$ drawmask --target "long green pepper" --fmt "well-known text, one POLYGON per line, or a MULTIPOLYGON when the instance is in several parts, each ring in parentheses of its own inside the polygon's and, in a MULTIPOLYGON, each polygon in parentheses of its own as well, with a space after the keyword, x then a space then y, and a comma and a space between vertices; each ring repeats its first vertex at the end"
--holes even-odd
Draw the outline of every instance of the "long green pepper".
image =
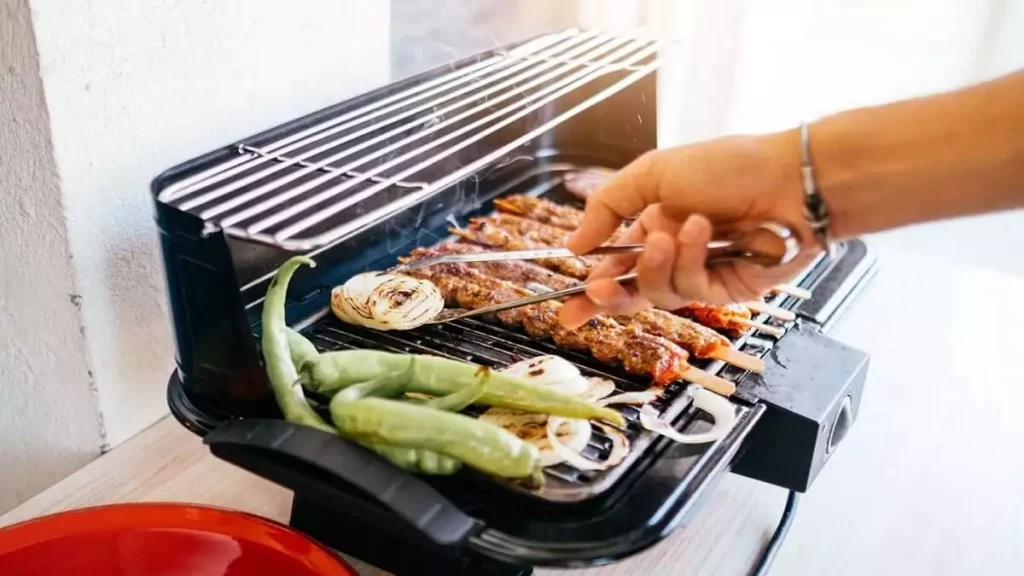
MULTIPOLYGON (((297 256, 288 260, 279 270, 271 282, 264 303, 262 314, 263 331, 261 343, 267 374, 278 405, 287 421, 308 426, 333 434, 338 434, 338 430, 323 420, 306 401, 301 386, 297 385, 298 377, 295 367, 316 358, 319 354, 314 345, 287 325, 284 311, 288 285, 295 271, 303 264, 315 267, 315 262, 307 257, 297 256)), ((452 474, 461 467, 461 462, 453 458, 409 447, 384 445, 367 442, 359 442, 366 447, 375 451, 403 469, 432 474, 452 474)))
POLYGON ((537 447, 498 427, 464 415, 436 410, 429 407, 381 398, 367 398, 347 403, 340 394, 331 401, 330 412, 335 425, 346 434, 360 440, 420 448, 451 456, 479 470, 506 478, 538 478, 541 466, 537 447))
POLYGON ((310 258, 298 256, 286 262, 271 283, 264 303, 262 343, 267 372, 277 401, 287 420, 349 437, 403 467, 437 473, 453 473, 461 462, 497 476, 543 481, 538 448, 497 426, 445 410, 459 410, 476 401, 509 407, 574 417, 600 418, 621 423, 620 414, 483 368, 428 356, 401 356, 369 351, 349 351, 318 355, 314 346, 286 325, 284 308, 288 283, 300 264, 316 265, 310 258), (306 381, 316 390, 334 392, 329 411, 337 431, 324 422, 305 400, 295 362, 299 362, 314 379, 306 381), (437 397, 421 405, 372 396, 397 396, 412 390, 437 397), (333 369, 332 388, 316 377, 317 369, 333 369), (351 362, 361 367, 351 370, 343 368, 351 362), (360 365, 360 352, 368 363, 360 365), (370 370, 361 369, 370 364, 370 370))
POLYGON ((277 402, 286 420, 311 427, 334 434, 339 432, 323 420, 306 401, 301 386, 297 384, 298 376, 292 357, 292 352, 289 343, 289 330, 286 324, 285 313, 285 305, 287 288, 291 278, 297 268, 304 264, 315 268, 315 262, 307 257, 298 256, 290 259, 283 265, 272 280, 267 292, 262 311, 262 334, 261 341, 266 371, 277 402))
POLYGON ((398 354, 374 350, 345 350, 321 354, 299 366, 300 380, 309 389, 329 396, 352 385, 374 379, 386 374, 409 372, 410 376, 405 391, 422 393, 434 396, 445 396, 473 386, 482 379, 486 382, 485 390, 478 403, 530 412, 584 419, 599 419, 620 425, 625 424, 621 414, 611 409, 597 406, 593 403, 480 366, 435 356, 398 354))

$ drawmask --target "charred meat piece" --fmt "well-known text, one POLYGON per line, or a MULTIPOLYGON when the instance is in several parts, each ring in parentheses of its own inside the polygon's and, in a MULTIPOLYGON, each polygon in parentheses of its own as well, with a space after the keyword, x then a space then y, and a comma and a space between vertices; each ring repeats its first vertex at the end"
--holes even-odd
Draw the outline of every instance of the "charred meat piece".
MULTIPOLYGON (((657 383, 663 385, 679 379, 691 368, 686 362, 687 353, 669 341, 632 328, 625 328, 608 317, 598 317, 577 329, 567 329, 557 320, 560 303, 549 301, 497 313, 499 320, 506 324, 521 325, 531 335, 540 338, 551 338, 559 346, 567 349, 586 350, 601 362, 621 366, 630 373, 648 375, 657 383)), ((444 263, 406 272, 412 276, 429 280, 439 287, 447 300, 456 302, 463 308, 476 309, 530 296, 532 292, 508 282, 488 276, 466 264, 444 263)))
MULTIPOLYGON (((639 330, 665 339, 680 346, 694 356, 702 358, 714 357, 719 350, 730 347, 730 342, 724 337, 710 329, 666 311, 655 309, 648 309, 633 315, 614 316, 614 320, 623 327, 639 330)), ((531 263, 522 261, 493 261, 467 264, 471 268, 484 274, 536 292, 531 286, 538 285, 549 290, 558 290, 578 286, 580 281, 551 271, 531 263)), ((486 251, 479 247, 465 244, 447 243, 434 248, 420 248, 413 252, 412 259, 416 259, 451 254, 460 254, 486 251)))
MULTIPOLYGON (((508 214, 502 214, 492 218, 478 218, 473 221, 469 230, 459 234, 465 239, 505 250, 516 250, 561 247, 568 241, 569 232, 564 230, 508 214)), ((752 319, 752 312, 744 306, 736 304, 725 306, 719 306, 698 302, 689 305, 673 313, 710 328, 720 330, 735 336, 745 331, 748 327, 743 321, 752 319)), ((579 280, 586 280, 601 257, 580 257, 564 259, 541 259, 534 261, 541 266, 579 280)))

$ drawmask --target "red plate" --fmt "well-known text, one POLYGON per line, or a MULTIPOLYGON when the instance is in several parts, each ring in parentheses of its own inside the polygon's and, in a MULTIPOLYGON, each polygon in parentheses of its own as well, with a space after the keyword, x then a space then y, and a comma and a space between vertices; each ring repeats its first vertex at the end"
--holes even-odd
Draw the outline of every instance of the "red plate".
POLYGON ((0 576, 80 575, 143 576, 358 576, 357 572, 327 549, 283 525, 244 513, 209 507, 158 503, 154 504, 120 504, 75 510, 43 517, 0 529, 0 576))

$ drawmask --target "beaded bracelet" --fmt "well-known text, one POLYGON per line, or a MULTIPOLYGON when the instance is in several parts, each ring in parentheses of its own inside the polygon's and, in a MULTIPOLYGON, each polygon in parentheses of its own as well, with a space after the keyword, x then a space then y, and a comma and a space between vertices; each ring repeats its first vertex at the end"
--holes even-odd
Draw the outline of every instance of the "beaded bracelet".
POLYGON ((803 178, 803 184, 805 195, 804 214, 810 227, 815 234, 829 259, 834 256, 834 248, 829 239, 828 229, 829 225, 829 215, 828 208, 819 190, 815 176, 810 152, 809 131, 806 123, 801 123, 801 170, 803 178))

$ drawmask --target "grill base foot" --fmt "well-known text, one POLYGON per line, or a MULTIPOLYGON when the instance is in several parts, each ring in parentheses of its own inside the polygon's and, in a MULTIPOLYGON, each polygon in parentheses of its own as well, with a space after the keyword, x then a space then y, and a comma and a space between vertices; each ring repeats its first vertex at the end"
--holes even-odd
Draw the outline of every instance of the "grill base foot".
POLYGON ((455 576, 531 576, 534 572, 532 567, 507 564, 474 553, 464 547, 447 548, 436 545, 394 521, 394 515, 386 514, 376 519, 365 518, 355 521, 351 515, 329 503, 296 493, 293 500, 289 525, 329 547, 399 576, 433 576, 439 574, 455 576))

